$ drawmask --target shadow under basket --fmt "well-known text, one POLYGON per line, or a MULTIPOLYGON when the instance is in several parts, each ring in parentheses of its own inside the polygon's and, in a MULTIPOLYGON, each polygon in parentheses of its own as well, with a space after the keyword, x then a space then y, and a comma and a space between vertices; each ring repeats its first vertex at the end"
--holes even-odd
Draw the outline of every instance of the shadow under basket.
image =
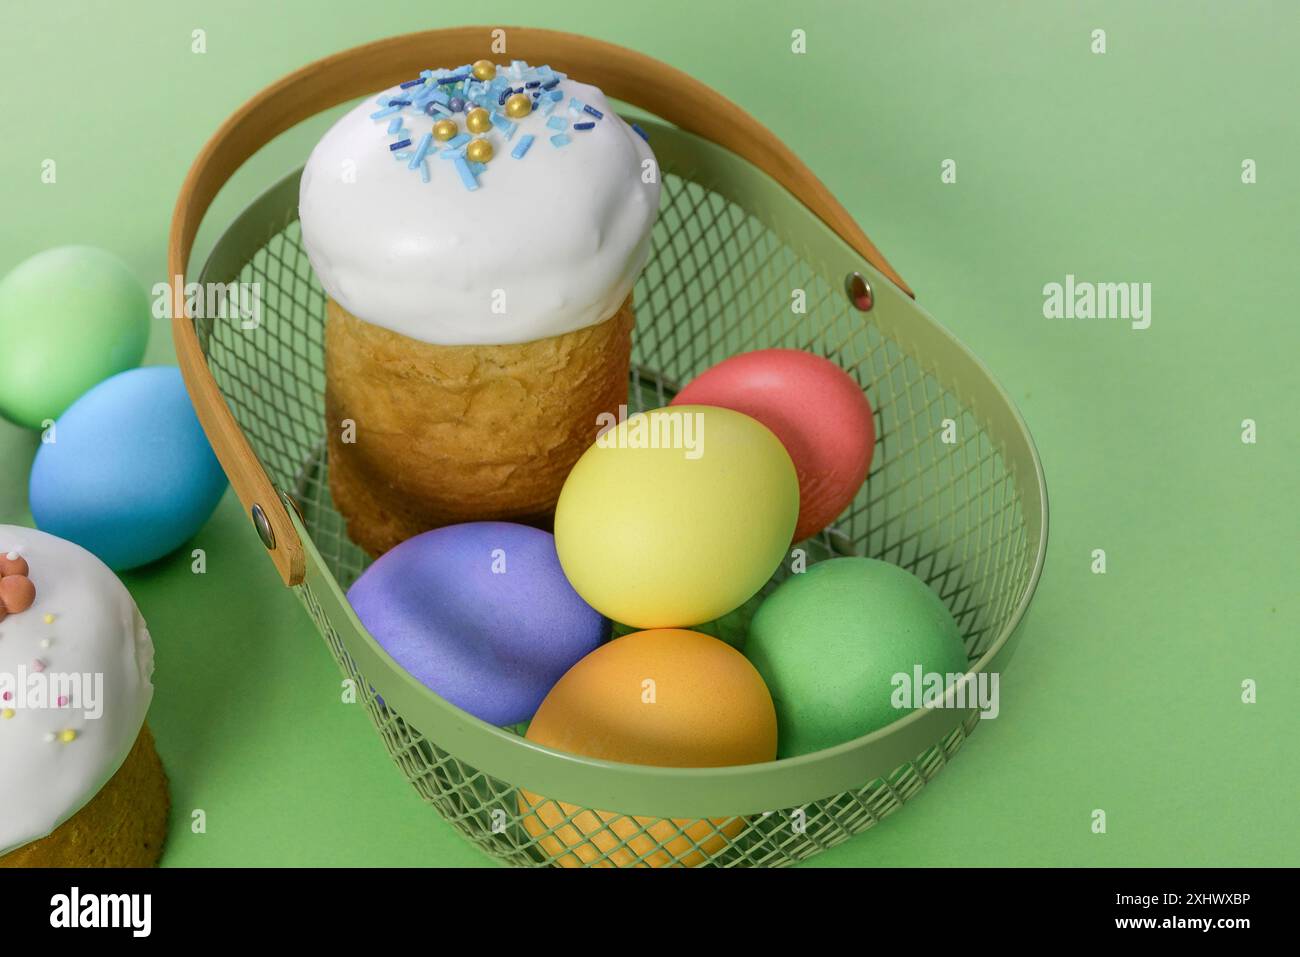
MULTIPOLYGON (((952 705, 919 709, 880 731, 814 754, 742 768, 674 769, 608 763, 553 751, 470 716, 422 687, 381 650, 352 612, 344 593, 369 563, 330 500, 325 449, 324 293, 312 272, 298 232, 298 170, 264 193, 223 232, 198 278, 203 283, 258 283, 261 291, 261 320, 251 329, 237 319, 178 319, 178 352, 204 426, 283 575, 302 600, 403 775, 442 816, 484 852, 508 864, 780 866, 804 860, 867 829, 911 799, 958 751, 979 722, 978 711, 952 705), (543 829, 519 810, 519 788, 556 800, 543 829), (283 556, 287 547, 302 553, 296 564, 283 556)), ((809 563, 842 555, 864 555, 896 563, 920 577, 942 598, 961 628, 972 673, 1002 669, 1040 575, 1047 541, 1047 494, 1037 453, 1019 413, 982 364, 916 305, 863 234, 832 226, 789 188, 735 152, 683 129, 642 120, 660 167, 663 196, 648 263, 633 292, 637 318, 627 404, 634 411, 664 406, 683 383, 730 355, 766 347, 800 348, 830 358, 858 381, 875 410, 877 442, 870 475, 850 507, 829 530, 801 544, 809 563)), ((557 68, 601 84, 600 62, 629 58, 671 74, 665 85, 687 83, 668 67, 600 42, 523 28, 532 50, 567 50, 548 59, 557 68)), ((464 55, 423 64, 466 62, 486 53, 488 28, 426 33, 464 55)), ((757 602, 789 573, 783 568, 745 608, 707 630, 741 629, 757 602)), ((406 77, 404 63, 358 79, 373 90, 406 77)), ((333 60, 380 47, 388 58, 409 36, 358 48, 333 60)), ((546 63, 548 55, 512 47, 511 54, 546 63)), ((194 232, 183 226, 179 272, 194 232)), ((239 132, 229 124, 213 140, 219 147, 239 132)), ((618 78, 605 76, 607 93, 619 95, 618 78)), ((203 190, 199 219, 216 189, 203 190)))

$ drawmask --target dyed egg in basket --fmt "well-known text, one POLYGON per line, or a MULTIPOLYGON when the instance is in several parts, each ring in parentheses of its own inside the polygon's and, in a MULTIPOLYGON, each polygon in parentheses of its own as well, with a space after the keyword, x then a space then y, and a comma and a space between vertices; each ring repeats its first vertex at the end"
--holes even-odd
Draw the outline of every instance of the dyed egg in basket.
MULTIPOLYGON (((464 713, 402 672, 362 627, 344 595, 371 560, 348 536, 329 495, 325 442, 323 351, 325 297, 303 253, 297 218, 298 172, 273 185, 220 234, 206 263, 187 270, 194 237, 216 191, 252 154, 283 131, 327 109, 403 82, 433 64, 471 64, 490 55, 490 26, 437 30, 383 40, 337 54, 288 76, 244 105, 203 148, 183 186, 172 223, 168 272, 205 282, 262 281, 263 321, 255 331, 208 319, 174 320, 176 348, 194 406, 281 580, 296 590, 344 674, 353 679, 381 740, 412 787, 469 840, 499 861, 520 866, 553 866, 557 859, 526 826, 519 794, 542 794, 562 807, 595 808, 637 820, 643 840, 587 854, 584 865, 785 866, 808 858, 867 829, 905 804, 956 755, 980 721, 973 708, 925 707, 859 739, 788 759, 721 768, 652 767, 592 759, 557 751, 464 713), (680 836, 718 819, 744 822, 705 858, 680 836)), ((836 523, 801 544, 809 563, 855 554, 899 564, 936 591, 960 629, 970 671, 1002 671, 1041 573, 1048 534, 1046 488, 1037 452, 1021 417, 982 363, 916 304, 909 290, 852 218, 783 142, 717 92, 647 56, 593 39, 546 30, 511 28, 509 56, 566 72, 659 119, 637 119, 652 145, 663 190, 648 262, 633 290, 636 318, 627 401, 631 412, 663 407, 682 385, 733 354, 764 348, 793 348, 824 356, 858 381, 876 414, 875 446, 868 478, 836 523), (790 314, 792 288, 805 290, 808 314, 790 314), (956 443, 940 441, 946 419, 955 424, 956 443)), ((552 834, 583 821, 547 821, 552 834)), ((788 561, 763 592, 789 575, 788 561)))

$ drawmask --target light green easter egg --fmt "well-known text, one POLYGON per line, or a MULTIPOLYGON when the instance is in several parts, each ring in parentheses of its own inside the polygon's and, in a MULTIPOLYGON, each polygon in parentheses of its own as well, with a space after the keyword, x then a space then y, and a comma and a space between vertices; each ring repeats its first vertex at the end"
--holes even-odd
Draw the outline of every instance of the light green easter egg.
POLYGON ((784 581, 763 603, 754 616, 744 650, 769 687, 778 715, 778 757, 790 757, 827 748, 870 733, 904 716, 921 702, 894 695, 905 684, 899 676, 913 676, 918 665, 924 674, 959 675, 967 671, 967 660, 958 626, 940 598, 918 578, 899 566, 873 559, 848 557, 824 561, 784 581))
POLYGON ((125 264, 107 251, 87 246, 63 246, 41 252, 22 262, 0 281, 0 416, 27 427, 40 428, 45 420, 54 420, 89 388, 111 376, 140 364, 149 336, 150 310, 146 291, 125 264))

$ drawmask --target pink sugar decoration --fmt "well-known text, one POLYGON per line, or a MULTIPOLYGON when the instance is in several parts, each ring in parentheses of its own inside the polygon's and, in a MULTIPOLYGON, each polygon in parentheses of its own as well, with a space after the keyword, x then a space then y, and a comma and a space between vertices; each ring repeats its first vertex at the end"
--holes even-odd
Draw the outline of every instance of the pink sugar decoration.
POLYGON ((46 669, 46 665, 44 661, 40 659, 34 659, 32 667, 37 673, 41 673, 46 669))

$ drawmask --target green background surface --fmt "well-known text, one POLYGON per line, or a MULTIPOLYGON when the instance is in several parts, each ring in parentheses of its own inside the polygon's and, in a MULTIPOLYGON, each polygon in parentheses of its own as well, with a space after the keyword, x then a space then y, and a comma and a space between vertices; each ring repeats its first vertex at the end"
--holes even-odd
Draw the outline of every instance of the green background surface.
MULTIPOLYGON (((988 363, 1025 415, 1043 459, 1052 502, 1050 556, 1019 650, 1002 684, 1001 718, 984 722, 963 755, 899 815, 816 860, 824 865, 1300 865, 1297 675, 1300 620, 1295 554, 1300 535, 1295 282, 1300 236, 1300 127, 1295 116, 1300 6, 1281 3, 583 3, 476 3, 466 18, 426 2, 9 2, 0 11, 0 103, 11 132, 0 155, 0 272, 44 247, 80 241, 115 250, 148 286, 165 279, 165 234, 182 177, 204 140, 247 96, 306 61, 385 35, 468 22, 565 28, 631 46, 694 74, 738 103, 786 140, 862 224, 933 313, 988 363), (1135 332, 1123 321, 1045 320, 1042 287, 1069 274, 1088 280, 1152 282, 1152 327, 1135 332), (1258 444, 1241 443, 1242 419, 1258 421, 1258 444), (1108 574, 1090 573, 1094 548, 1107 550, 1108 574), (43 159, 57 159, 57 184, 40 183, 43 159), (1108 812, 1108 834, 1091 833, 1092 809, 1108 812), (1242 680, 1258 681, 1258 704, 1241 703, 1242 680), (794 28, 807 31, 807 54, 789 52, 794 28), (1107 30, 1107 53, 1089 52, 1095 28, 1107 30), (957 183, 940 183, 943 160, 957 160, 957 183), (1245 158, 1258 162, 1258 183, 1240 182, 1245 158), (192 30, 206 30, 207 53, 191 53, 192 30)), ((165 865, 487 865, 399 776, 359 706, 342 704, 336 666, 229 495, 191 546, 207 550, 208 574, 192 575, 187 551, 124 577, 152 627, 159 662, 151 720, 171 781, 175 808, 165 865), (192 810, 206 812, 207 833, 191 834, 192 810)), ((198 252, 259 189, 301 162, 326 125, 321 119, 283 136, 235 177, 206 220, 198 252)), ((27 524, 25 479, 37 437, 0 422, 0 521, 27 524)), ((147 362, 171 362, 169 329, 155 323, 147 362)))

